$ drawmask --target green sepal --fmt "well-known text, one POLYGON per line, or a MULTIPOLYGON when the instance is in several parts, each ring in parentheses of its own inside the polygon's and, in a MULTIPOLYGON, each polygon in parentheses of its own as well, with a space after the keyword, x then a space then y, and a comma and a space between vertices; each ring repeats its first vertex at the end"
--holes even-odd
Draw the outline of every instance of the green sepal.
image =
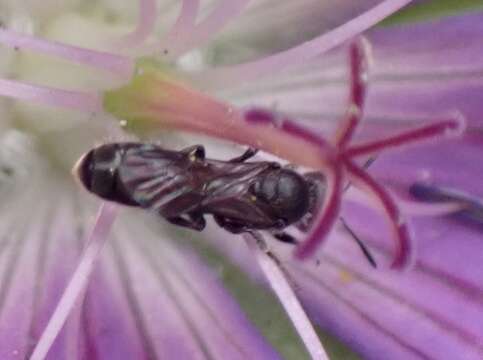
MULTIPOLYGON (((118 88, 106 91, 103 95, 103 109, 117 118, 122 124, 124 128, 136 132, 142 132, 151 129, 153 125, 151 114, 146 110, 149 103, 162 97, 162 91, 159 90, 159 83, 171 79, 175 80, 175 78, 167 65, 152 58, 140 58, 137 62, 132 79, 126 84, 118 88)), ((159 121, 156 127, 159 130, 159 121)))

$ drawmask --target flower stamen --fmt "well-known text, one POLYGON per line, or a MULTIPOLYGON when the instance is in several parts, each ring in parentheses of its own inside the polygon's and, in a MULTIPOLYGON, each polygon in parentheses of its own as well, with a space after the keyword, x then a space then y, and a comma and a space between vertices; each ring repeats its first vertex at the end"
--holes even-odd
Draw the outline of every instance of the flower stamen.
POLYGON ((340 148, 345 148, 347 144, 352 138, 362 118, 364 106, 367 90, 369 47, 368 41, 361 37, 359 40, 352 43, 349 50, 350 73, 351 78, 350 82, 351 86, 349 98, 349 106, 347 110, 347 113, 342 122, 336 135, 336 145, 340 148))
POLYGON ((126 46, 124 47, 140 46, 147 38, 147 37, 153 33, 156 22, 157 16, 157 0, 139 0, 139 11, 137 24, 134 30, 130 33, 115 41, 116 46, 126 46))
POLYGON ((117 205, 110 203, 103 203, 100 208, 93 228, 89 236, 86 247, 79 263, 61 297, 49 321, 33 351, 30 360, 43 360, 46 356, 66 321, 74 306, 82 297, 91 275, 95 264, 107 239, 117 214, 117 205))
POLYGON ((349 160, 346 160, 344 165, 349 174, 349 178, 354 185, 373 195, 373 197, 378 203, 392 225, 397 243, 396 255, 395 256, 392 265, 393 268, 400 268, 405 266, 408 264, 411 247, 411 241, 408 226, 396 203, 386 190, 371 177, 368 172, 359 167, 349 160))
POLYGON ((31 101, 57 107, 79 110, 85 112, 102 112, 102 100, 98 94, 78 91, 59 89, 45 86, 35 85, 8 79, 0 79, 0 95, 22 100, 31 101))
POLYGON ((276 71, 278 72, 283 68, 297 66, 338 46, 371 27, 411 2, 411 0, 385 0, 364 13, 327 33, 288 50, 252 62, 206 70, 194 76, 201 83, 207 84, 214 89, 221 86, 225 88, 230 84, 237 84, 262 77, 271 74, 276 71))
POLYGON ((425 205, 428 206, 451 206, 455 207, 453 214, 469 220, 479 225, 483 224, 483 204, 482 200, 476 197, 450 189, 422 183, 413 183, 410 188, 409 191, 412 196, 418 200, 431 203, 431 205, 425 205))
POLYGON ((324 349, 319 338, 291 286, 286 275, 275 257, 267 248, 267 246, 261 234, 257 233, 251 233, 244 236, 247 245, 254 256, 273 290, 284 308, 312 358, 319 360, 328 360, 329 358, 324 349))
POLYGON ((131 77, 134 67, 134 62, 130 59, 123 56, 105 52, 88 49, 71 45, 64 44, 56 41, 41 39, 31 35, 21 34, 9 29, 0 28, 0 43, 15 49, 24 49, 36 51, 51 55, 81 64, 100 69, 117 75, 123 77, 131 77))
POLYGON ((188 33, 184 31, 184 34, 173 46, 170 50, 170 57, 178 57, 196 47, 200 47, 209 40, 224 27, 235 17, 239 15, 243 11, 250 0, 225 0, 220 3, 205 20, 188 33))
POLYGON ((147 54, 162 50, 169 53, 169 47, 172 43, 176 42, 185 37, 193 30, 198 13, 200 5, 200 0, 183 0, 180 12, 178 17, 175 23, 165 36, 164 38, 160 40, 153 46, 148 48, 145 52, 147 54))

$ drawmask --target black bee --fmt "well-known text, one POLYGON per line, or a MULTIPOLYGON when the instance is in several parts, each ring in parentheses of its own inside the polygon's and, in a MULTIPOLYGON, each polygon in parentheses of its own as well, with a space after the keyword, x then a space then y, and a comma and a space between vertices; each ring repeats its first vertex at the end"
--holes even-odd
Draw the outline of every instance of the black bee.
MULTIPOLYGON (((129 206, 140 207, 154 211, 173 224, 199 231, 203 230, 206 224, 204 215, 211 214, 218 225, 228 231, 236 234, 258 230, 268 231, 280 241, 296 244, 296 240, 282 230, 293 224, 305 232, 311 224, 324 196, 325 177, 320 172, 311 172, 301 175, 287 167, 282 167, 279 163, 263 161, 245 162, 256 154, 257 150, 249 148, 245 153, 228 161, 206 159, 204 147, 197 145, 178 151, 167 150, 153 144, 125 142, 101 145, 85 154, 76 165, 75 170, 80 181, 89 191, 106 200, 129 206)), ((366 247, 341 218, 342 225, 359 246, 371 265, 376 267, 376 263, 366 247)))
POLYGON ((294 171, 275 162, 260 161, 254 162, 245 162, 256 154, 257 150, 249 149, 240 156, 227 161, 214 160, 205 158, 204 146, 196 145, 180 151, 167 150, 153 144, 137 143, 112 143, 100 146, 90 151, 79 160, 76 168, 80 181, 91 192, 104 199, 125 205, 134 206, 152 210, 174 224, 200 231, 204 229, 206 223, 204 215, 211 214, 218 225, 232 233, 241 233, 256 230, 267 230, 280 240, 293 243, 295 239, 281 230, 292 224, 308 222, 317 208, 323 192, 323 177, 318 173, 309 173, 303 176, 294 171))

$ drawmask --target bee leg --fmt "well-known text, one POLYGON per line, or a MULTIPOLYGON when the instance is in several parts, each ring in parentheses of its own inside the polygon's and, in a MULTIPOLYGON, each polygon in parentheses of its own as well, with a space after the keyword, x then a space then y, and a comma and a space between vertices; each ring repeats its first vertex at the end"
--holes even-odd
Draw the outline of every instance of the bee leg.
POLYGON ((283 232, 272 232, 271 235, 276 239, 282 242, 291 244, 295 245, 298 244, 298 241, 292 236, 287 233, 283 232))
POLYGON ((258 151, 258 149, 252 148, 248 148, 242 155, 229 160, 228 162, 233 163, 240 163, 245 161, 249 159, 255 155, 258 151))
POLYGON ((206 224, 206 222, 203 216, 199 214, 193 214, 191 213, 186 215, 186 217, 182 216, 171 217, 166 219, 171 223, 182 227, 184 227, 198 231, 202 231, 205 228, 206 224))
POLYGON ((228 231, 229 232, 236 234, 240 234, 241 233, 246 232, 246 227, 242 225, 235 223, 224 217, 216 215, 212 215, 216 223, 222 228, 228 231))
POLYGON ((181 150, 181 152, 187 154, 190 158, 198 160, 204 160, 205 158, 205 150, 203 146, 201 145, 194 145, 181 150))

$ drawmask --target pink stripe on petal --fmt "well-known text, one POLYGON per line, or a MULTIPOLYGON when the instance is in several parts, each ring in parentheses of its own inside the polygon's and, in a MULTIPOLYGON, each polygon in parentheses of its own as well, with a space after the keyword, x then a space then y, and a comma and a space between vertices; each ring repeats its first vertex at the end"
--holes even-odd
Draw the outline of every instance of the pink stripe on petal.
POLYGON ((326 254, 331 257, 330 261, 341 268, 351 272, 353 280, 363 282, 381 292, 385 296, 402 301, 413 311, 422 314, 429 321, 444 327, 446 331, 458 341, 464 342, 469 346, 483 351, 481 318, 483 317, 483 303, 476 298, 468 297, 456 288, 447 283, 441 281, 437 278, 417 267, 412 271, 403 275, 392 272, 373 271, 362 261, 356 260, 360 257, 359 250, 346 238, 342 238, 333 246, 328 247, 326 254), (460 306, 463 302, 465 304, 464 308, 460 306))
MULTIPOLYGON (((137 325, 138 329, 142 328, 148 338, 150 350, 156 357, 205 359, 207 355, 202 345, 197 340, 197 335, 192 333, 190 319, 184 319, 184 313, 179 310, 178 300, 172 296, 172 291, 164 286, 164 281, 162 275, 158 275, 156 270, 152 266, 151 260, 145 255, 129 237, 122 236, 120 245, 113 244, 118 247, 116 257, 117 269, 127 281, 125 285, 126 291, 130 293, 130 308, 134 305, 138 315, 137 325)), ((144 239, 139 239, 135 241, 147 241, 144 239)))
MULTIPOLYGON (((191 349, 191 357, 195 358, 208 356, 216 359, 272 358, 279 358, 262 339, 243 316, 235 302, 228 296, 208 269, 204 267, 194 255, 173 247, 164 241, 162 246, 158 246, 160 239, 151 239, 152 235, 146 231, 146 238, 135 243, 126 243, 123 253, 127 256, 125 264, 128 268, 137 269, 137 275, 145 274, 143 282, 132 281, 134 291, 139 294, 138 299, 143 310, 141 313, 152 340, 158 354, 166 353, 173 344, 171 355, 183 350, 178 348, 179 341, 189 345, 185 350, 191 349), (147 295, 146 291, 155 291, 157 300, 149 305, 153 295, 147 295), (155 281, 149 286, 145 286, 145 281, 155 281), (166 320, 159 322, 157 318, 166 320), (152 314, 147 318, 145 314, 152 314), (164 310, 168 313, 163 315, 164 310)), ((136 274, 131 269, 130 274, 136 274)))
POLYGON ((0 357, 4 359, 9 359, 24 358, 27 354, 29 346, 28 337, 31 325, 31 321, 34 315, 34 304, 36 293, 36 272, 39 261, 38 253, 41 242, 38 236, 41 232, 43 227, 42 222, 37 220, 32 224, 30 224, 29 229, 26 233, 13 237, 14 243, 4 250, 3 257, 8 256, 10 259, 7 264, 2 275, 2 297, 0 317, 0 357))
MULTIPOLYGON (((445 302, 451 295, 459 297, 453 305, 458 307, 467 302, 461 295, 451 289, 440 287, 433 279, 414 276, 410 273, 405 275, 375 271, 360 261, 360 251, 352 246, 353 250, 347 252, 347 246, 333 246, 339 250, 326 250, 330 254, 336 254, 336 259, 331 255, 321 257, 321 262, 319 267, 296 272, 298 281, 309 293, 305 299, 321 318, 330 318, 316 302, 331 297, 346 309, 337 310, 334 306, 335 316, 342 317, 342 323, 326 323, 345 339, 351 339, 357 347, 371 357, 379 358, 380 350, 375 349, 386 343, 394 348, 390 350, 393 358, 441 358, 442 353, 452 357, 458 357, 458 353, 475 360, 482 352, 480 331, 472 332, 466 322, 461 322, 461 317, 447 314, 452 308, 449 302, 445 302), (402 350, 409 352, 405 357, 396 356, 402 350), (431 286, 427 290, 423 286, 431 286), (386 277, 386 282, 381 282, 386 277)), ((473 314, 481 318, 481 310, 477 310, 473 304, 473 314)), ((338 238, 338 245, 343 241, 338 238)))
POLYGON ((137 359, 147 358, 149 349, 144 343, 141 332, 136 326, 135 319, 137 315, 135 309, 131 309, 123 283, 124 279, 120 279, 122 275, 113 262, 112 253, 106 249, 97 268, 94 272, 90 281, 82 307, 82 330, 85 340, 84 357, 88 359, 120 358, 137 359))

